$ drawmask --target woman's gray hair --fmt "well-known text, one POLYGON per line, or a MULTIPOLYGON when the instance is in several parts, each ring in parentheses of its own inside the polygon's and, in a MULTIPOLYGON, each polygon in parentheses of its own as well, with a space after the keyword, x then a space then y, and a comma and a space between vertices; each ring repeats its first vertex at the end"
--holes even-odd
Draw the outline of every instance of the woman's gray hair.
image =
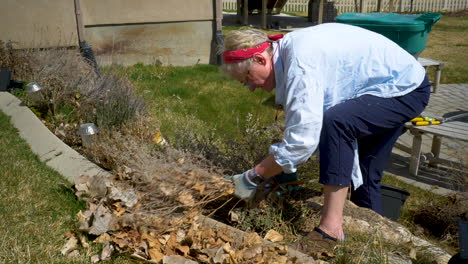
MULTIPOLYGON (((221 53, 225 51, 229 51, 241 49, 251 48, 265 42, 271 42, 268 37, 266 33, 262 31, 254 29, 250 29, 246 30, 237 30, 229 32, 226 36, 224 40, 224 46, 220 51, 221 53)), ((252 58, 248 58, 240 62, 235 63, 223 64, 221 68, 223 72, 229 75, 234 72, 239 73, 245 73, 252 63, 252 58)), ((272 48, 270 47, 266 50, 271 54, 272 48)))

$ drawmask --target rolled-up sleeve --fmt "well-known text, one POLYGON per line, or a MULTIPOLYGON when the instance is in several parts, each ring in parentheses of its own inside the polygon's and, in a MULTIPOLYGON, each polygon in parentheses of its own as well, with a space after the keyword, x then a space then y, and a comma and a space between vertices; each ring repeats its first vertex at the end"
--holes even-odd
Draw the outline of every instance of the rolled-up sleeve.
POLYGON ((291 173, 296 171, 298 165, 306 161, 314 152, 318 146, 322 124, 323 110, 323 90, 319 87, 318 82, 303 74, 298 74, 293 76, 288 76, 286 83, 284 106, 286 115, 284 136, 282 142, 271 145, 269 151, 274 157, 276 162, 282 167, 284 172, 291 173))

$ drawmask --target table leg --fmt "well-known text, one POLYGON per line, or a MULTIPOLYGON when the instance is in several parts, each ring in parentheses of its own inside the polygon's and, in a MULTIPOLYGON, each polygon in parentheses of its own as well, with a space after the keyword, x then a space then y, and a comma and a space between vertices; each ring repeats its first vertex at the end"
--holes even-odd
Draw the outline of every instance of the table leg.
POLYGON ((434 134, 431 150, 432 154, 433 152, 434 158, 435 160, 430 161, 429 164, 431 166, 436 167, 438 163, 437 160, 438 159, 439 159, 440 154, 442 137, 435 135, 434 134))
POLYGON ((418 132, 412 132, 414 136, 413 139, 412 151, 410 159, 409 172, 411 176, 417 176, 420 160, 421 153, 422 139, 422 134, 418 132))
POLYGON ((440 83, 441 74, 442 66, 440 66, 440 65, 436 67, 435 78, 434 84, 433 88, 435 94, 436 93, 440 83))

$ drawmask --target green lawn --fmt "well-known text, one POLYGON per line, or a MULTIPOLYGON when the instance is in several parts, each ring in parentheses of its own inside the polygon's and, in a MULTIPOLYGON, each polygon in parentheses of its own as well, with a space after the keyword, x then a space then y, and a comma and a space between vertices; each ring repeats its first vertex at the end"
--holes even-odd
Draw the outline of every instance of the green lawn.
MULTIPOLYGON (((441 83, 468 83, 468 76, 467 72, 468 62, 468 17, 457 17, 448 15, 444 15, 434 26, 429 35, 426 49, 421 53, 420 57, 425 57, 435 59, 444 62, 445 66, 442 72, 441 79, 441 83)), ((433 70, 428 73, 432 74, 433 70)))
MULTIPOLYGON (((60 175, 39 160, 37 156, 33 154, 24 140, 20 138, 16 129, 11 125, 7 116, 0 111, 0 171, 0 263, 90 263, 90 256, 96 254, 99 246, 94 246, 90 249, 81 249, 81 256, 72 259, 62 256, 60 251, 66 240, 65 233, 75 230, 75 217, 79 210, 85 209, 84 203, 77 201, 73 193, 69 189, 59 186, 64 182, 67 187, 71 185, 60 175)), ((121 257, 117 259, 117 263, 133 263, 121 257)))
POLYGON ((217 135, 224 138, 230 138, 240 135, 240 130, 244 126, 248 113, 252 114, 254 119, 259 119, 262 125, 267 126, 273 124, 275 118, 274 101, 274 96, 259 89, 253 93, 249 92, 247 88, 238 82, 227 77, 214 65, 198 65, 186 67, 166 67, 150 65, 146 66, 138 64, 125 69, 136 86, 138 91, 144 98, 153 116, 160 122, 163 135, 173 135, 176 130, 186 128, 199 133, 205 133, 214 130, 217 135))

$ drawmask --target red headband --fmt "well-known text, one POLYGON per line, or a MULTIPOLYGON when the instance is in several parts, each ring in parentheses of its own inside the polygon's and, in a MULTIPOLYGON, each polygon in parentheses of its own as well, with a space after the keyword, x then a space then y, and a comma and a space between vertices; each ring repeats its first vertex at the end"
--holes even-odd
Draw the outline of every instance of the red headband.
MULTIPOLYGON (((256 52, 260 52, 260 53, 266 50, 271 44, 271 42, 264 42, 252 48, 251 48, 228 51, 223 52, 223 57, 224 63, 234 63, 239 62, 252 57, 256 52)), ((283 34, 277 34, 279 35, 274 35, 268 36, 269 40, 276 41, 280 39, 285 35, 283 34)))

